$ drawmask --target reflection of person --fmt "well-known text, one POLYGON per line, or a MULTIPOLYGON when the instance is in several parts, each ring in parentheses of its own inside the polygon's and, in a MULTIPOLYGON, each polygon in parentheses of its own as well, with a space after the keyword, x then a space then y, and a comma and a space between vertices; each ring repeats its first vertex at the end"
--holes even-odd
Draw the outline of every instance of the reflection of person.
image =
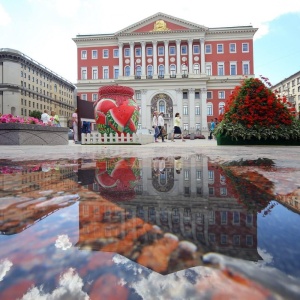
POLYGON ((78 143, 78 110, 77 107, 72 115, 72 122, 73 126, 74 138, 75 143, 78 143))
POLYGON ((159 158, 155 157, 157 158, 153 158, 153 167, 154 175, 157 175, 155 176, 159 175, 159 158))
POLYGON ((173 142, 175 142, 174 139, 175 134, 179 134, 183 142, 185 142, 185 139, 184 141, 181 129, 181 118, 179 113, 177 113, 175 114, 174 123, 174 129, 172 139, 173 142))
POLYGON ((176 156, 178 157, 174 157, 175 163, 174 161, 176 173, 179 174, 180 174, 182 167, 181 156, 176 156))
POLYGON ((210 132, 209 139, 212 140, 212 137, 213 131, 215 128, 215 123, 213 119, 211 119, 210 128, 210 132))
POLYGON ((152 126, 154 129, 154 136, 155 142, 158 142, 158 139, 157 138, 159 134, 158 121, 158 112, 156 111, 154 111, 153 115, 152 126))
POLYGON ((50 125, 50 117, 48 113, 48 110, 45 109, 43 114, 41 116, 41 120, 43 123, 48 125, 49 123, 50 125))
POLYGON ((159 166, 159 170, 160 174, 164 174, 165 170, 165 159, 164 157, 160 157, 159 160, 159 164, 158 162, 159 166))
POLYGON ((57 127, 61 127, 59 119, 59 117, 56 113, 55 111, 51 111, 51 119, 50 117, 53 126, 57 127))
POLYGON ((163 112, 161 112, 158 117, 158 123, 159 133, 157 137, 157 139, 160 135, 162 138, 162 142, 165 142, 164 139, 163 131, 164 127, 164 121, 163 114, 164 116, 163 112))

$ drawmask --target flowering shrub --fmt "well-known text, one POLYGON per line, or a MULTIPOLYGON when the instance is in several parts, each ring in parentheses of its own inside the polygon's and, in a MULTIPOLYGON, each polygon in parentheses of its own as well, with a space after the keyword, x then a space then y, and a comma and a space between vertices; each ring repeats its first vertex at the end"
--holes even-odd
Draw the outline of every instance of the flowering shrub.
POLYGON ((286 98, 280 98, 268 88, 264 84, 259 78, 248 78, 243 81, 241 86, 236 86, 225 105, 224 113, 220 118, 221 121, 214 131, 214 135, 225 135, 237 140, 241 138, 245 140, 254 138, 261 139, 300 139, 300 122, 296 120, 288 106, 286 98))
POLYGON ((0 123, 18 123, 27 124, 31 124, 46 125, 38 119, 33 117, 24 118, 22 117, 14 116, 11 114, 8 114, 0 116, 0 123))

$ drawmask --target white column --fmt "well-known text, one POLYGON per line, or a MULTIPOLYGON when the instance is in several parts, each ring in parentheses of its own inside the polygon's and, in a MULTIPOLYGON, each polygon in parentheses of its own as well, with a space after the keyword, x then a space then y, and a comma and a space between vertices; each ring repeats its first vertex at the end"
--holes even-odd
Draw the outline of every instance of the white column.
POLYGON ((153 41, 152 43, 153 45, 153 76, 157 76, 157 41, 153 41))
POLYGON ((143 41, 141 42, 142 50, 142 71, 141 75, 144 77, 146 74, 146 61, 145 46, 147 44, 143 41))
POLYGON ((194 88, 190 88, 189 91, 189 117, 190 115, 189 124, 189 128, 190 128, 189 132, 195 132, 195 90, 194 88))
POLYGON ((201 69, 201 74, 205 74, 205 53, 204 44, 204 40, 202 37, 200 40, 200 53, 201 69))
POLYGON ((119 47, 119 76, 121 76, 122 78, 123 74, 123 43, 118 43, 119 47))
POLYGON ((208 132, 207 121, 207 90, 206 88, 202 88, 201 91, 201 122, 202 134, 208 132))
POLYGON ((181 72, 181 61, 180 52, 181 54, 180 48, 181 40, 176 40, 176 57, 177 65, 176 69, 177 69, 176 71, 176 75, 179 76, 181 72))
POLYGON ((168 44, 169 46, 169 41, 165 41, 164 43, 165 47, 165 75, 169 75, 169 49, 168 44))
MULTIPOLYGON (((146 93, 147 91, 143 89, 142 91, 141 89, 141 120, 142 128, 151 128, 151 121, 148 125, 147 119, 148 113, 147 108, 147 104, 146 93)), ((151 112, 150 113, 151 115, 151 112)))
POLYGON ((134 42, 130 42, 130 76, 134 76, 135 72, 134 67, 134 42))
POLYGON ((190 39, 188 41, 188 64, 189 68, 188 73, 191 74, 193 73, 193 46, 192 48, 193 41, 194 40, 190 39))

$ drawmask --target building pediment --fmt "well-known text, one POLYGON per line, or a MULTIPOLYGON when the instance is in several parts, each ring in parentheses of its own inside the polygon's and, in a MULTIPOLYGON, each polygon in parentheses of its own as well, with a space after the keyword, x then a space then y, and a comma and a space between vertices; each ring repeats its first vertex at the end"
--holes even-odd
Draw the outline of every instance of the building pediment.
POLYGON ((160 12, 149 17, 131 25, 117 32, 116 31, 116 35, 141 34, 152 33, 156 33, 177 31, 186 31, 193 30, 205 31, 209 28, 197 24, 168 15, 160 12))

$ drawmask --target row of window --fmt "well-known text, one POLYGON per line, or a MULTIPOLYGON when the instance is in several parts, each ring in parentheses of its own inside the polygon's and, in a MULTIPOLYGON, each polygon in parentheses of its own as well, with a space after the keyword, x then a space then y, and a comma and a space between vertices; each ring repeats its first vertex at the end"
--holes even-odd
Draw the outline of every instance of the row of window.
MULTIPOLYGON (((224 54, 224 44, 216 44, 216 54, 224 54)), ((157 56, 165 56, 165 46, 157 46, 157 56)), ((237 48, 236 43, 229 43, 229 53, 237 53, 237 48)), ((188 45, 181 45, 180 50, 180 55, 188 55, 188 45)), ((142 57, 142 47, 135 47, 134 50, 135 57, 142 57)), ((242 43, 242 47, 241 52, 244 53, 249 53, 249 43, 242 43)), ((205 44, 205 54, 212 54, 212 44, 205 44)), ((195 55, 200 54, 200 45, 193 45, 193 54, 195 55)), ((176 46, 169 46, 169 56, 176 55, 176 46)), ((102 49, 102 58, 106 59, 109 58, 109 49, 102 49)), ((153 56, 153 46, 149 47, 146 47, 146 56, 153 56)), ((91 59, 98 59, 98 50, 91 50, 91 59)), ((123 48, 123 53, 124 57, 130 57, 130 48, 123 48)), ((88 59, 88 54, 87 50, 81 50, 81 59, 88 59)), ((113 49, 113 58, 119 58, 119 49, 113 49)))
MULTIPOLYGON (((228 75, 233 76, 237 75, 237 62, 229 62, 229 75, 225 70, 225 62, 217 62, 217 76, 223 76, 228 75)), ((242 63, 242 75, 250 75, 250 61, 246 61, 242 63)), ((110 79, 109 70, 109 66, 102 66, 102 79, 110 79)), ((205 65, 205 71, 207 76, 212 76, 212 63, 208 61, 205 65)), ((153 65, 147 65, 146 70, 146 77, 152 77, 154 73, 153 72, 153 65)), ((169 67, 170 76, 176 76, 177 68, 175 64, 171 64, 169 67)), ((81 80, 87 80, 87 67, 81 67, 81 80)), ((92 79, 99 79, 98 67, 92 67, 92 79)), ((161 64, 158 67, 158 76, 165 76, 165 65, 161 64)), ((114 65, 113 70, 113 78, 118 80, 119 74, 119 67, 114 65)), ((193 74, 200 74, 200 64, 193 64, 193 71, 192 69, 193 74)), ((142 67, 138 65, 135 68, 135 76, 142 76, 142 67)), ((188 74, 188 68, 184 63, 181 67, 181 74, 186 75, 188 74)), ((130 76, 130 66, 128 65, 124 67, 124 76, 130 76)))

